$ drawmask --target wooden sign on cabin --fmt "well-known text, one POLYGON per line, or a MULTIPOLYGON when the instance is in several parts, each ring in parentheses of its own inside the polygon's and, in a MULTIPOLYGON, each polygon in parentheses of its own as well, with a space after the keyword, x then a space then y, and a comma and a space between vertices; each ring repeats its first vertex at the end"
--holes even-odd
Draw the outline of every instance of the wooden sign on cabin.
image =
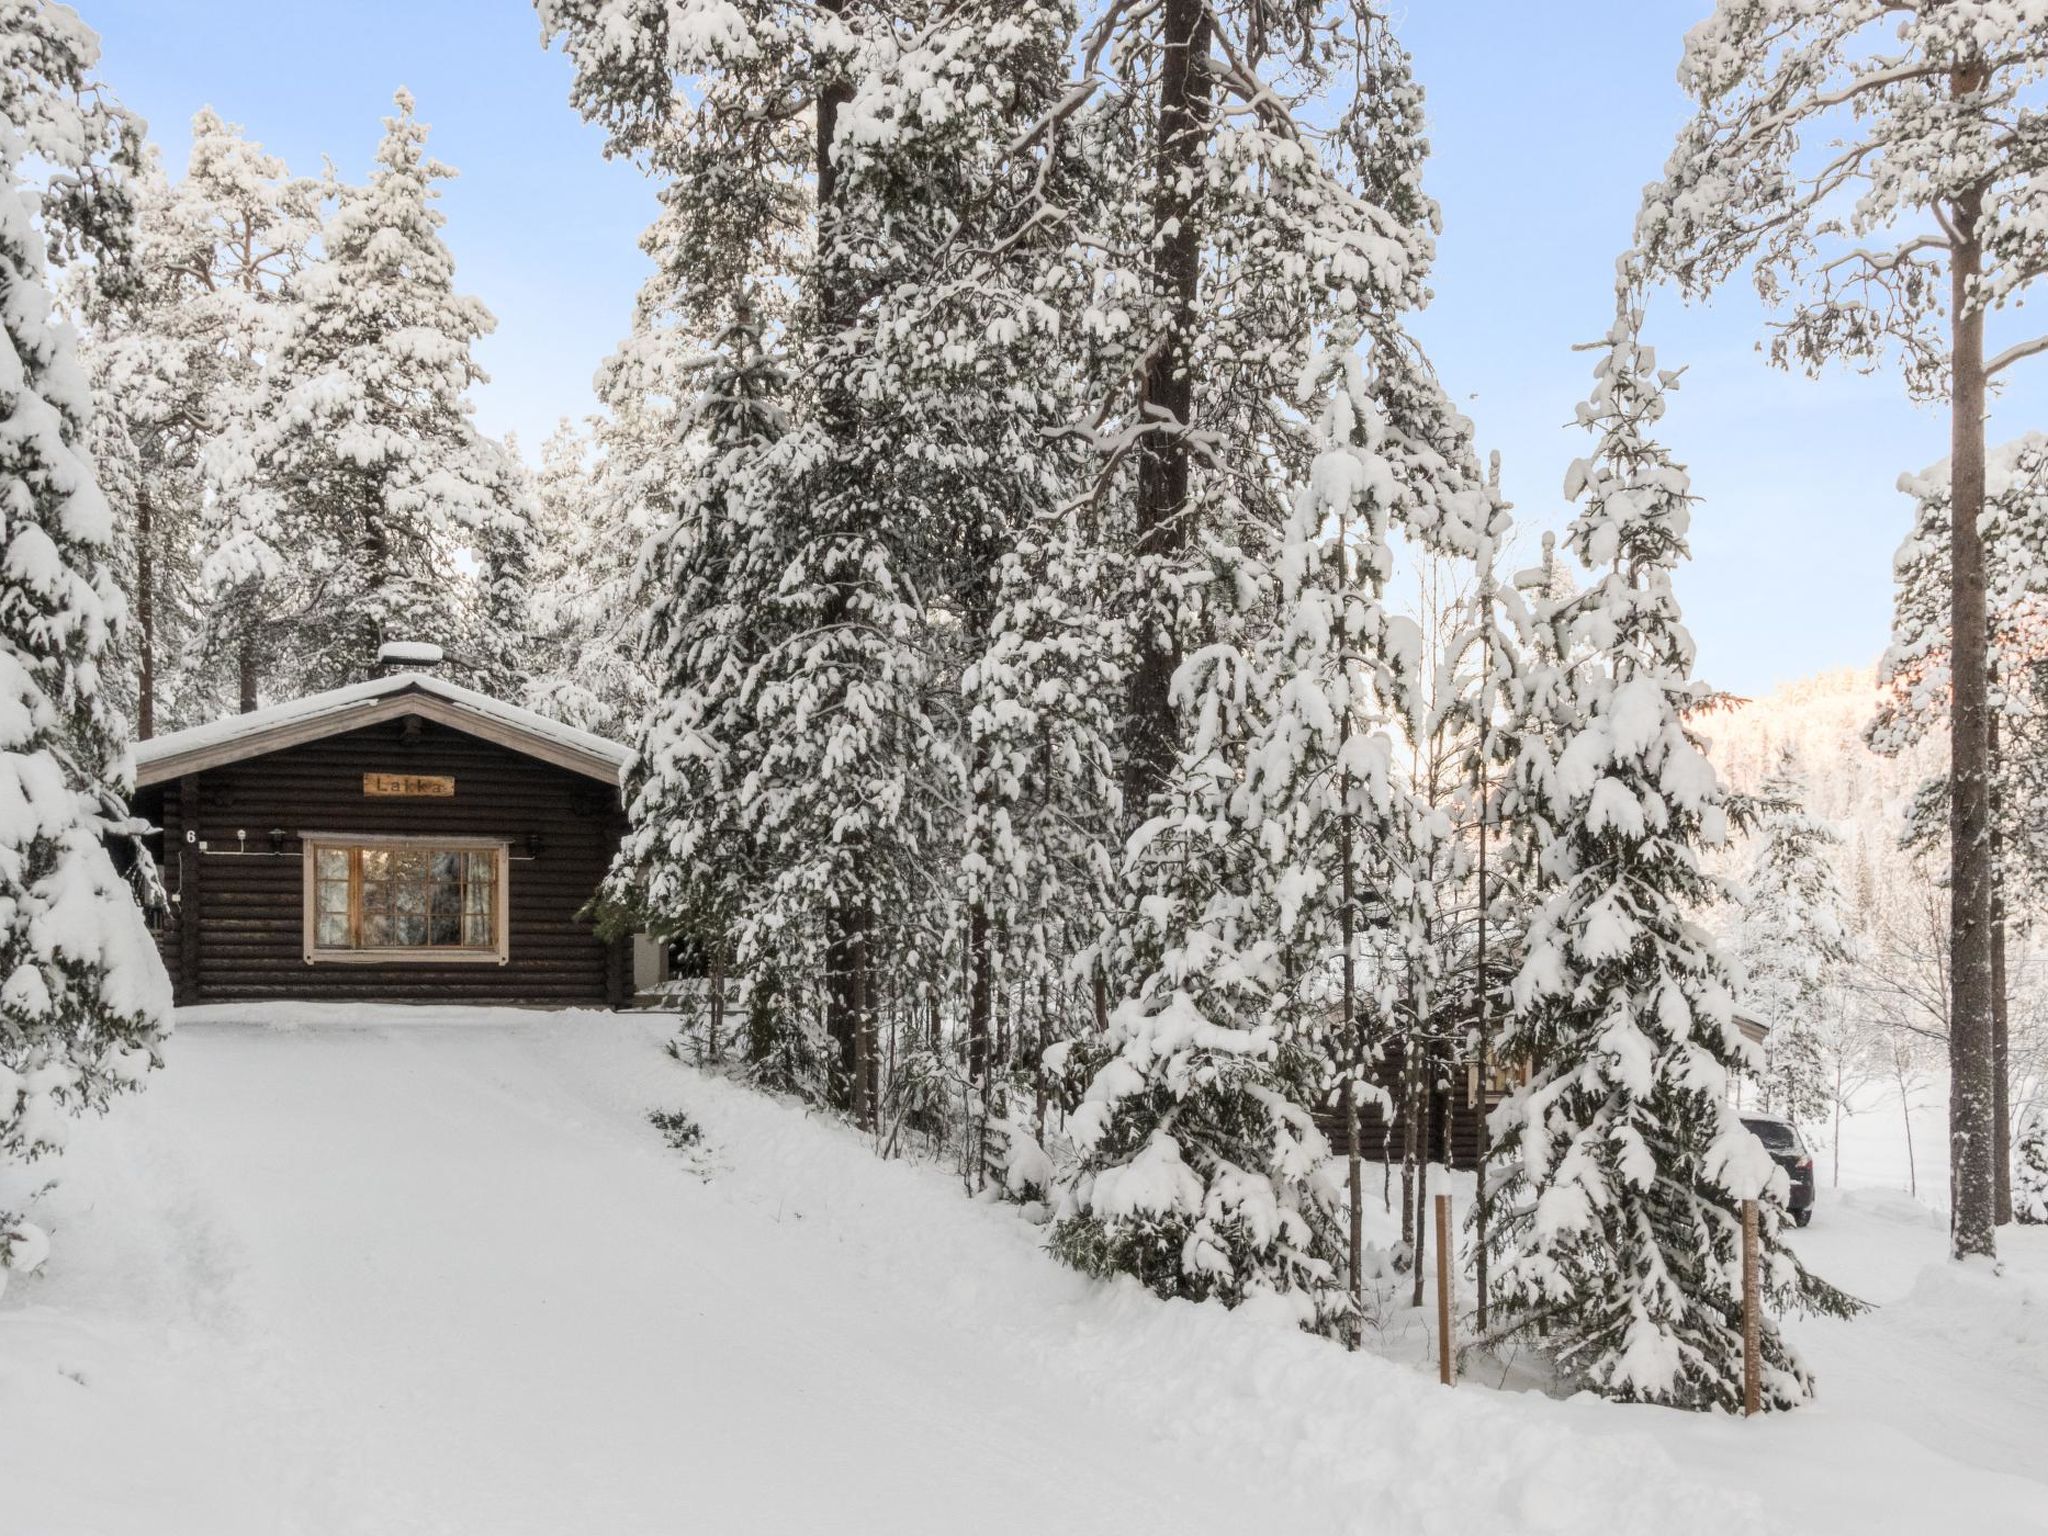
POLYGON ((363 791, 366 797, 391 798, 452 797, 455 792, 455 779, 451 776, 366 772, 363 776, 363 791))

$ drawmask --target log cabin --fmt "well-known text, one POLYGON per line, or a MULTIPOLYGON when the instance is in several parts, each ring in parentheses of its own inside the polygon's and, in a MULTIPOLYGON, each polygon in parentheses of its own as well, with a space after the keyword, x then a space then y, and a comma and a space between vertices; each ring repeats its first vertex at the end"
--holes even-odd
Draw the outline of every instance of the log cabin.
MULTIPOLYGON (((631 1000, 631 944, 600 939, 586 910, 624 832, 620 777, 629 753, 620 745, 419 670, 394 670, 370 680, 141 742, 136 749, 135 812, 149 822, 170 903, 158 937, 179 1004, 290 999, 619 1006, 631 1000)), ((424 646, 395 659, 430 663, 424 646)))

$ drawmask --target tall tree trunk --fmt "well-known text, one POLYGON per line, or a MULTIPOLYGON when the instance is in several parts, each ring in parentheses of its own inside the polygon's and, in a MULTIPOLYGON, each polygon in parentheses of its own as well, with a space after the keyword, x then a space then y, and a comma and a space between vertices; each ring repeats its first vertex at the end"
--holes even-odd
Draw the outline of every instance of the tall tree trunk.
MULTIPOLYGON (((1982 270, 1981 189, 1960 196, 1952 210, 1955 235, 1951 264, 1953 325, 1951 491, 1951 853, 1952 867, 1950 920, 1952 965, 1950 1136, 1953 1179, 1952 1251, 1956 1257, 1995 1254, 1995 1092, 1993 1070, 1992 852, 1990 838, 1986 577, 1980 524, 1985 492, 1985 373, 1983 313, 1974 289, 1982 270)), ((1961 70, 1951 76, 1954 95, 1966 95, 1982 86, 1981 70, 1961 70)))
POLYGON ((1995 893, 1991 948, 1993 988, 1992 1074, 1993 1078, 1994 1158, 1994 1222, 2001 1226, 2013 1220, 2011 1177, 2012 1158, 2010 1105, 2009 982, 2007 966, 2007 927, 2002 893, 1995 893))
MULTIPOLYGON (((1348 1195, 1350 1203, 1348 1245, 1351 1295, 1355 1311, 1350 1336, 1352 1347, 1356 1349, 1363 1327, 1363 1228, 1361 1087, 1365 1064, 1364 1031, 1357 1010, 1354 951, 1356 885, 1352 826, 1348 800, 1348 773, 1340 772, 1340 844, 1342 905, 1340 921, 1341 937, 1342 1036, 1347 1052, 1346 1106, 1348 1195)), ((1341 741, 1348 742, 1350 735, 1348 708, 1341 727, 1341 741)))
MULTIPOLYGON (((236 641, 236 659, 239 709, 241 713, 251 713, 259 707, 259 681, 260 673, 255 616, 253 612, 245 612, 239 620, 236 641)), ((245 594, 245 600, 253 605, 255 598, 253 594, 245 594)))
POLYGON ((992 952, 989 917, 984 903, 978 896, 970 905, 968 916, 970 987, 967 1027, 968 1073, 970 1080, 979 1085, 986 1081, 989 1065, 993 993, 992 952))
MULTIPOLYGON (((1207 63, 1212 32, 1206 0, 1163 0, 1152 225, 1157 232, 1156 285, 1169 310, 1165 330, 1155 343, 1141 380, 1139 414, 1149 429, 1138 458, 1135 528, 1137 555, 1153 565, 1172 563, 1190 547, 1185 515, 1190 481, 1190 455, 1185 433, 1194 420, 1194 388, 1189 350, 1199 295, 1201 237, 1196 192, 1212 105, 1207 63)), ((1170 687, 1181 656, 1168 599, 1153 602, 1130 683, 1123 795, 1128 816, 1143 821, 1152 797, 1164 788, 1177 756, 1179 730, 1170 687)))
MULTIPOLYGON (((849 881, 832 913, 827 956, 826 1031, 837 1047, 844 1089, 843 1106, 860 1118, 866 1101, 865 986, 868 910, 864 895, 866 855, 858 845, 847 850, 849 881)), ((838 175, 831 153, 839 110, 851 99, 851 85, 837 74, 821 85, 815 107, 814 161, 819 254, 814 273, 817 331, 831 336, 846 328, 849 297, 835 246, 838 175)), ((823 424, 828 435, 843 443, 856 431, 856 413, 844 387, 828 379, 821 400, 823 424)), ((853 608, 852 576, 837 571, 822 621, 828 629, 846 623, 853 608)), ((844 0, 821 0, 821 8, 835 15, 844 11, 844 0)))
POLYGON ((136 503, 136 591, 135 612, 138 646, 137 737, 145 741, 155 735, 156 633, 155 587, 156 581, 152 502, 146 478, 138 488, 136 503))
POLYGON ((1489 1203, 1488 1178, 1491 1153, 1489 1116, 1492 1039, 1488 966, 1488 819, 1490 792, 1485 761, 1482 754, 1477 861, 1477 923, 1475 968, 1477 976, 1477 1025, 1476 1158, 1474 1219, 1477 1328, 1483 1338, 1488 1328, 1488 1286, 1489 1280, 1488 1225, 1489 1203))
MULTIPOLYGON (((2002 746, 2000 712, 1995 708, 1986 712, 1990 789, 1992 892, 1991 946, 1992 994, 1992 1061, 1994 1112, 1994 1222, 2000 1226, 2012 1221, 2009 1083, 2009 977, 2007 965, 2007 905, 2005 897, 2004 825, 2008 810, 2000 790, 2002 746)), ((1995 673, 1997 666, 1995 655, 1986 665, 1995 673)))
POLYGON ((710 989, 707 1052, 710 1062, 715 1065, 721 1061, 724 1033, 726 957, 722 938, 714 949, 710 967, 709 984, 710 989))

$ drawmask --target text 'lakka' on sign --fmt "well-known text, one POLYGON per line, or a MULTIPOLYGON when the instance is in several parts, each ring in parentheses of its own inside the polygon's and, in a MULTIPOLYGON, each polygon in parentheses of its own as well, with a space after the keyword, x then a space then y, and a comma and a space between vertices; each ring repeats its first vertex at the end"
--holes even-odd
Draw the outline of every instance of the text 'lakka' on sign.
POLYGON ((383 773, 368 772, 363 775, 363 793, 370 797, 452 797, 455 792, 455 779, 451 776, 383 773))

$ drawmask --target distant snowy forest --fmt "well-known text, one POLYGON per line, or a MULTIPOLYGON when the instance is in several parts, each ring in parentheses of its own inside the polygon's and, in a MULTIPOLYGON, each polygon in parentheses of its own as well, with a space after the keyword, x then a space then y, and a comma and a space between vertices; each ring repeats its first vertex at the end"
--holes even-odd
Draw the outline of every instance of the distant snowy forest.
POLYGON ((434 641, 459 681, 631 744, 629 834, 595 909, 610 932, 649 931, 678 956, 681 1051, 847 1116, 888 1156, 919 1148, 1030 1207, 1065 1262, 1175 1296, 1273 1307, 1353 1345, 1374 1325, 1370 1282, 1416 1265, 1431 1178, 1419 1125, 1436 1095, 1496 1089, 1471 1233, 1485 1344, 1530 1343, 1566 1382, 1626 1400, 1735 1411, 1743 1405, 1742 1203, 1761 1201, 1764 1406, 1795 1406, 1812 1388, 1775 1315, 1854 1308, 1782 1242, 1787 1179, 1740 1116, 1759 1105, 1830 1139, 1836 1115, 1950 1082, 1955 1252, 1989 1254, 1999 1222, 2044 1214, 2048 1025, 2030 907, 2042 885, 2048 680, 2032 619, 2048 586, 2048 448, 2033 437, 1985 453, 1984 391, 2048 342, 1985 343, 2048 264, 2048 24, 2033 7, 1724 0, 1683 44, 1691 118, 1622 230, 1614 310, 1588 316, 1582 457, 1557 467, 1568 511, 1518 526, 1472 422, 1413 339, 1441 218, 1425 189, 1425 96, 1388 14, 1363 0, 778 5, 760 0, 537 0, 543 36, 573 64, 573 105, 660 187, 646 284, 596 385, 600 410, 536 445, 492 441, 473 424, 474 343, 494 325, 444 244, 426 125, 401 89, 366 182, 300 175, 208 109, 178 151, 117 106, 84 23, 49 0, 2 0, 0 516, 0 1266, 32 1267, 45 1247, 8 1171, 61 1144, 63 1119, 142 1077, 169 1016, 137 911, 156 897, 122 807, 127 741, 364 678, 388 641, 434 641), (1875 676, 1823 680, 1746 704, 1699 679, 1679 604, 1696 497, 1659 435, 1683 371, 1651 346, 1654 309, 1751 273, 1783 318, 1766 345, 1783 367, 1881 366, 1959 421, 1957 459, 1912 475, 1894 643, 1875 676), (1402 1243, 1364 1241, 1365 1160, 1397 1162, 1402 1243), (1408 1127, 1394 1146, 1365 1142, 1371 1113, 1408 1127))

